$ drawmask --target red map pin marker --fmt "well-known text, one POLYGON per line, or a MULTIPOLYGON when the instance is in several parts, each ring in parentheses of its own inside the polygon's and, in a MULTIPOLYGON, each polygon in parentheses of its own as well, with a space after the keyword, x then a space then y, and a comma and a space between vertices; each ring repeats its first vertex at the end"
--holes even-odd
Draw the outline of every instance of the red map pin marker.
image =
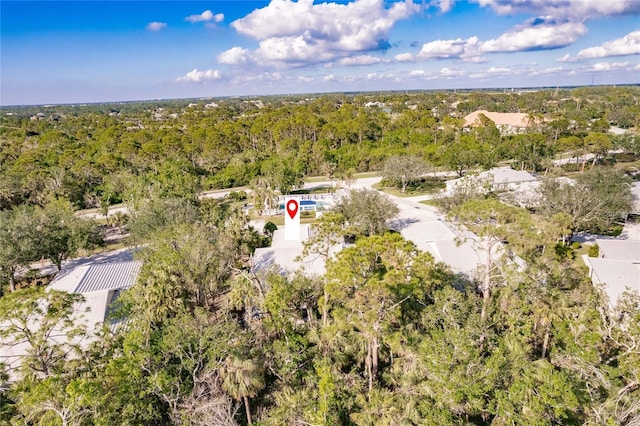
POLYGON ((294 219, 298 211, 299 206, 297 201, 292 199, 288 201, 286 205, 286 209, 291 219, 294 219))

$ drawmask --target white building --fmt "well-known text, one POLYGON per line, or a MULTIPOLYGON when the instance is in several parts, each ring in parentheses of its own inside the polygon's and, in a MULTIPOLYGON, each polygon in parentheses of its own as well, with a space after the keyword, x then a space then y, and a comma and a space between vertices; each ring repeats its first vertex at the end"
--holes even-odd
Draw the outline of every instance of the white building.
POLYGON ((583 260, 589 269, 589 275, 593 284, 601 288, 608 298, 612 309, 616 306, 620 298, 625 291, 633 291, 640 294, 640 240, 595 239, 599 249, 599 258, 593 258, 583 255, 583 260))
POLYGON ((468 175, 462 178, 446 181, 446 192, 450 193, 460 184, 471 179, 481 182, 487 181, 492 189, 516 189, 522 185, 527 183, 539 181, 539 177, 526 171, 520 171, 512 169, 508 166, 504 166, 481 172, 476 175, 468 175))
POLYGON ((632 185, 631 189, 633 200, 633 204, 631 213, 633 214, 640 215, 640 182, 634 182, 632 185))
MULTIPOLYGON (((311 230, 309 224, 300 224, 300 241, 285 240, 284 227, 275 231, 272 240, 271 247, 257 248, 254 253, 252 268, 256 272, 274 270, 281 274, 286 275, 301 269, 307 275, 324 275, 325 271, 325 260, 320 256, 312 255, 301 258, 303 251, 303 242, 309 238, 311 230)), ((331 251, 331 253, 336 253, 342 249, 342 245, 336 245, 331 251)))
MULTIPOLYGON (((133 250, 119 250, 114 252, 72 261, 66 264, 46 289, 46 291, 54 290, 81 294, 84 300, 75 306, 72 321, 75 326, 85 326, 86 332, 79 336, 74 336, 70 341, 65 331, 69 328, 62 325, 54 330, 48 337, 52 343, 59 344, 78 345, 83 349, 87 348, 91 342, 95 341, 96 334, 107 320, 112 302, 117 299, 121 291, 129 288, 136 282, 142 262, 133 260, 133 250)), ((9 375, 9 380, 15 380, 19 378, 18 370, 24 357, 31 349, 27 340, 21 341, 12 336, 0 337, 0 362, 6 365, 9 375)), ((39 330, 41 318, 35 315, 29 321, 27 326, 31 331, 39 330)), ((117 322, 109 322, 109 328, 116 326, 117 322)), ((43 305, 42 310, 47 310, 43 305)))

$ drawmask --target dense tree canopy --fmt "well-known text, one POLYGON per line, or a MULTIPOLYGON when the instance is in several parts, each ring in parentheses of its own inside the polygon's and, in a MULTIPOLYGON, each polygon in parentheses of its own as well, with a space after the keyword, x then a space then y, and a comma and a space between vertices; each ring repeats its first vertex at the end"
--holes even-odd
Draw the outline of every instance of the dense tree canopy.
POLYGON ((65 198, 77 207, 100 207, 121 201, 132 177, 170 181, 184 189, 195 185, 207 189, 246 185, 259 176, 271 179, 274 187, 286 193, 299 184, 301 176, 325 175, 329 164, 334 164, 336 177, 350 170, 361 172, 381 169, 387 158, 399 155, 416 156, 460 174, 475 166, 489 167, 499 161, 514 161, 518 166, 536 169, 546 168, 543 162, 564 149, 558 141, 572 137, 578 138, 580 148, 600 159, 608 146, 604 131, 610 123, 626 128, 633 127, 639 116, 637 87, 618 87, 513 93, 491 92, 442 92, 401 94, 325 95, 314 97, 285 97, 265 99, 223 99, 209 104, 191 100, 111 105, 36 107, 14 107, 0 117, 0 209, 26 202, 43 205, 52 198, 65 198), (463 117, 477 108, 500 112, 524 112, 535 118, 523 136, 502 134, 493 122, 482 114, 470 132, 463 130, 463 117), (384 107, 370 106, 371 101, 382 102, 384 107))
MULTIPOLYGON (((3 282, 12 283, 29 263, 44 257, 58 264, 92 242, 92 224, 74 216, 73 208, 96 207, 106 212, 109 205, 125 201, 129 216, 128 229, 144 263, 137 283, 115 300, 111 313, 123 326, 101 330, 89 346, 81 348, 74 340, 50 339, 56 329, 79 338, 86 331, 71 320, 80 299, 75 295, 23 288, 0 296, 0 338, 5 345, 26 341, 29 353, 17 366, 23 376, 0 392, 0 423, 40 425, 159 425, 259 425, 584 424, 633 424, 640 416, 640 299, 630 293, 612 310, 574 260, 565 236, 577 230, 606 230, 629 211, 629 178, 600 164, 611 161, 609 147, 619 148, 632 159, 639 154, 637 136, 610 137, 603 133, 609 124, 627 128, 638 125, 638 88, 593 88, 515 93, 479 92, 403 93, 199 101, 189 108, 187 100, 117 105, 61 106, 46 110, 41 120, 36 107, 17 108, 0 117, 0 267, 3 282), (394 201, 377 191, 355 189, 315 222, 304 252, 327 260, 324 277, 252 270, 252 253, 269 240, 250 227, 237 195, 220 201, 200 197, 202 189, 250 184, 255 209, 275 210, 274 198, 300 185, 304 176, 318 175, 350 182, 355 172, 379 170, 388 158, 420 159, 467 177, 443 204, 454 219, 477 234, 474 249, 498 255, 485 260, 474 277, 456 274, 395 232, 388 231, 388 221, 399 213, 394 201), (573 164, 575 184, 549 179, 542 185, 542 202, 532 211, 503 204, 488 186, 466 171, 506 161, 521 169, 553 171, 549 161, 558 153, 585 158, 594 153, 593 168, 573 164), (527 112, 535 124, 517 136, 501 133, 495 123, 481 116, 476 126, 464 130, 462 116, 481 108, 501 112, 527 112), (372 98, 384 104, 381 108, 367 104, 372 98)), ((6 380, 9 367, 0 363, 0 378, 6 380)))
POLYGON ((552 180, 545 181, 540 189, 541 197, 538 208, 540 213, 551 215, 558 213, 566 213, 570 218, 572 231, 584 230, 595 231, 606 231, 617 223, 625 219, 631 210, 632 206, 632 196, 630 188, 630 178, 612 169, 599 168, 584 172, 577 177, 575 182, 552 180))

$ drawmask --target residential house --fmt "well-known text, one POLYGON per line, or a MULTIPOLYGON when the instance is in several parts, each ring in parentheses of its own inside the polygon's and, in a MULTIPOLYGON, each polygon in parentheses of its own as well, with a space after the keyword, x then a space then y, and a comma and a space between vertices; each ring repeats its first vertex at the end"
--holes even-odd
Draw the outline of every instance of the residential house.
MULTIPOLYGON (((253 258, 252 267, 254 272, 273 270, 283 275, 287 275, 301 269, 306 275, 324 275, 325 271, 325 259, 317 255, 311 255, 301 258, 303 251, 303 242, 309 238, 311 231, 309 224, 300 224, 300 241, 285 240, 285 235, 284 228, 279 229, 274 232, 271 246, 256 249, 253 258)), ((331 249, 331 253, 336 253, 342 249, 342 245, 337 245, 331 249)))
POLYGON ((620 298, 625 291, 634 291, 640 293, 640 240, 615 240, 595 239, 599 249, 599 258, 583 256, 583 260, 589 269, 589 275, 594 285, 601 287, 607 297, 612 308, 616 306, 620 298))
POLYGON ((514 134, 521 133, 529 127, 531 123, 531 119, 529 115, 524 113, 505 113, 491 112, 484 110, 477 110, 464 117, 466 128, 477 126, 480 121, 478 118, 480 114, 482 114, 493 121, 502 134, 514 134))
MULTIPOLYGON (((111 329, 116 328, 119 322, 109 320, 108 315, 113 302, 117 299, 121 291, 128 289, 136 282, 142 263, 133 259, 133 250, 127 249, 73 261, 67 264, 47 287, 47 291, 54 290, 81 294, 84 300, 74 308, 73 321, 74 325, 84 326, 87 332, 69 341, 64 328, 54 329, 49 338, 52 342, 78 345, 82 348, 87 348, 95 339, 98 332, 106 321, 111 329)), ((12 336, 0 337, 0 362, 6 365, 9 375, 9 380, 16 380, 19 376, 18 370, 23 358, 30 349, 28 342, 18 341, 12 336)), ((29 328, 36 331, 40 325, 38 316, 30 320, 29 328)))

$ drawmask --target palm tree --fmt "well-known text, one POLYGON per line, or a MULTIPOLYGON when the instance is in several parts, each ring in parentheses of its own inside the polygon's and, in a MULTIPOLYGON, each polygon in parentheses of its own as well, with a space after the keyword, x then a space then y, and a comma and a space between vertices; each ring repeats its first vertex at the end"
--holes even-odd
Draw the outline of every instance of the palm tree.
POLYGON ((278 197, 274 189, 272 181, 268 178, 264 177, 258 177, 252 181, 250 185, 253 191, 254 208, 260 217, 266 208, 270 214, 273 214, 273 210, 278 210, 278 197))
POLYGON ((261 216, 264 210, 264 206, 266 197, 266 192, 269 186, 267 179, 259 177, 250 182, 250 186, 252 190, 252 196, 254 204, 254 208, 259 217, 261 216))
POLYGON ((353 422, 362 425, 388 425, 403 424, 404 416, 402 404, 397 399, 392 392, 384 389, 374 389, 368 393, 366 397, 363 395, 358 395, 355 400, 360 407, 359 411, 352 412, 350 416, 353 422))
POLYGON ((343 177, 344 182, 347 187, 350 188, 353 183, 355 183, 355 170, 352 168, 350 168, 344 172, 342 177, 343 177))
POLYGON ((265 384, 263 375, 259 366, 252 359, 242 359, 235 357, 228 357, 225 361, 221 369, 221 376, 223 380, 222 387, 231 397, 238 401, 242 400, 244 402, 248 424, 252 425, 251 413, 249 403, 249 398, 256 396, 258 391, 264 388, 265 384))

